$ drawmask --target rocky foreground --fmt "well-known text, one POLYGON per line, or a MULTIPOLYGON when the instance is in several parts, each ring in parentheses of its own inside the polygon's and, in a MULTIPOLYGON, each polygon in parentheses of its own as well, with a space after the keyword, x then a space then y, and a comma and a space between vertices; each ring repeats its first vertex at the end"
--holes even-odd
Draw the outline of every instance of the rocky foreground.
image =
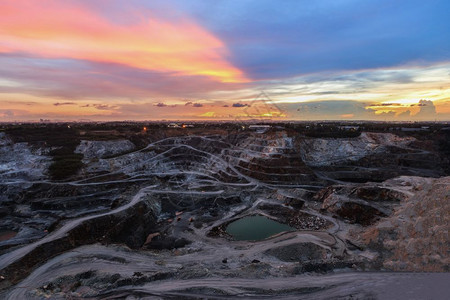
POLYGON ((288 130, 278 129, 261 134, 247 131, 233 132, 168 132, 151 135, 139 133, 140 142, 123 135, 108 139, 83 138, 62 154, 64 147, 50 143, 20 140, 12 133, 0 133, 0 297, 8 299, 74 298, 191 297, 227 298, 235 296, 334 299, 402 297, 414 299, 408 292, 408 285, 426 283, 416 296, 430 286, 439 300, 439 291, 450 292, 444 283, 449 279, 449 246, 450 184, 448 155, 431 140, 385 133, 367 132, 352 138, 322 138, 308 137, 288 130), (237 241, 225 230, 231 222, 253 215, 260 215, 290 226, 294 231, 283 232, 262 241, 237 241), (72 160, 80 156, 80 168, 69 178, 55 178, 55 161, 61 158, 72 160), (391 273, 398 272, 442 272, 433 274, 391 273))

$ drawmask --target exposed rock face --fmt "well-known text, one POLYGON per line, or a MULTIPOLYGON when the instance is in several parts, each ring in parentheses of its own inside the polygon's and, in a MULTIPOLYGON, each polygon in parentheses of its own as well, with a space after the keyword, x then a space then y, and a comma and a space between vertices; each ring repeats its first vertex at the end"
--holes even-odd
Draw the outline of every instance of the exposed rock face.
POLYGON ((327 211, 351 222, 360 224, 366 226, 372 224, 380 218, 391 214, 393 204, 397 203, 403 199, 407 199, 408 196, 405 191, 400 191, 394 186, 390 186, 387 184, 368 183, 361 185, 353 185, 355 184, 331 186, 321 191, 316 195, 316 199, 322 203, 322 209, 327 211))
POLYGON ((389 133, 373 133, 363 132, 359 137, 353 138, 303 138, 297 139, 298 148, 305 163, 315 171, 326 177, 340 181, 360 183, 372 181, 381 182, 391 178, 403 175, 416 176, 440 177, 446 174, 445 170, 448 160, 442 155, 433 150, 429 143, 420 142, 412 137, 402 137, 389 133))
POLYGON ((408 196, 404 192, 396 190, 395 187, 385 187, 378 185, 372 186, 368 185, 364 185, 356 188, 352 193, 356 192, 356 196, 361 199, 368 201, 379 202, 398 202, 402 200, 406 200, 408 196))
POLYGON ((450 177, 443 177, 438 179, 428 178, 403 176, 388 180, 380 184, 374 183, 358 185, 336 186, 329 187, 319 192, 316 199, 323 202, 322 208, 327 211, 351 222, 363 225, 365 227, 352 227, 350 234, 352 240, 361 247, 376 252, 378 256, 376 260, 380 267, 387 270, 402 271, 444 271, 448 272, 450 261, 448 254, 449 245, 448 238, 450 215, 450 177))
POLYGON ((32 149, 34 148, 29 147, 28 143, 14 143, 2 132, 0 132, 0 182, 4 180, 18 179, 35 180, 46 178, 47 169, 51 162, 51 158, 47 157, 48 149, 40 148, 32 149))
POLYGON ((359 137, 353 138, 330 138, 326 139, 322 138, 307 138, 300 141, 300 152, 306 164, 312 166, 323 166, 352 161, 356 161, 368 155, 385 151, 387 147, 404 147, 416 140, 411 137, 402 138, 390 133, 369 133, 363 132, 359 137))
POLYGON ((345 202, 341 203, 337 202, 327 207, 329 210, 334 212, 341 217, 353 223, 358 223, 362 225, 367 225, 371 224, 379 219, 378 217, 383 217, 387 215, 380 210, 372 206, 361 203, 353 202, 345 202))
POLYGON ((84 159, 102 158, 110 156, 113 156, 130 151, 135 149, 135 145, 131 141, 127 140, 103 141, 89 141, 83 140, 77 148, 76 147, 75 153, 79 153, 84 155, 84 159))
POLYGON ((297 195, 291 192, 291 193, 283 191, 276 191, 278 192, 274 193, 274 197, 279 201, 285 204, 297 209, 301 209, 304 206, 305 202, 300 195, 297 195))
POLYGON ((241 140, 237 144, 238 149, 228 149, 223 152, 225 159, 243 174, 269 184, 273 183, 275 184, 283 182, 286 184, 292 184, 300 182, 305 184, 319 181, 312 170, 304 163, 300 155, 293 142, 293 138, 288 136, 284 133, 272 133, 261 136, 249 136, 241 140))
POLYGON ((400 177, 387 182, 391 185, 395 185, 409 195, 394 208, 393 214, 359 234, 360 239, 369 247, 380 251, 383 267, 389 270, 402 271, 413 271, 448 272, 450 264, 449 250, 450 210, 450 177, 434 179, 415 177, 400 177))

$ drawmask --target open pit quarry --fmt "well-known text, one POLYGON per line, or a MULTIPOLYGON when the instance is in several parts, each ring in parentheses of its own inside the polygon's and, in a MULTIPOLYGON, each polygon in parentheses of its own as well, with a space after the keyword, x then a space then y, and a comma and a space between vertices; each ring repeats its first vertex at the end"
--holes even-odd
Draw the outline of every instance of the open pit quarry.
POLYGON ((55 156, 51 156, 62 147, 42 140, 28 141, 7 130, 0 133, 0 297, 4 299, 157 299, 228 298, 333 299, 443 299, 450 294, 449 255, 450 179, 448 153, 438 147, 433 136, 418 138, 411 135, 364 131, 353 137, 312 137, 290 130, 278 128, 261 133, 248 130, 162 129, 155 133, 136 133, 133 139, 125 134, 110 138, 90 136, 74 131, 77 139, 68 154, 79 158, 79 168, 67 178, 53 178, 55 156))

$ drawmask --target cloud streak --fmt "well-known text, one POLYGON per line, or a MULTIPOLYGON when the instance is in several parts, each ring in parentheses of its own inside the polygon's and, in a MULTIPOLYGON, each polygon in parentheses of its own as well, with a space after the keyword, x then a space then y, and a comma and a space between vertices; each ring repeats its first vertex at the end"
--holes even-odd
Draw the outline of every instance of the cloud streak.
POLYGON ((57 102, 52 105, 57 106, 72 105, 76 105, 76 103, 72 102, 57 102))

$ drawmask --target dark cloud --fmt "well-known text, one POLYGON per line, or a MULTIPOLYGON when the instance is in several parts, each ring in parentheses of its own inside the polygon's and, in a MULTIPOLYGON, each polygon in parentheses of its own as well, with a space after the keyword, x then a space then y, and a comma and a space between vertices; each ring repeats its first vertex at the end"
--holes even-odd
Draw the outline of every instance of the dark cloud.
POLYGON ((57 102, 52 105, 57 106, 72 105, 76 105, 76 103, 72 102, 57 102))
POLYGON ((113 106, 105 104, 93 104, 92 106, 99 110, 113 110, 118 108, 118 106, 113 106))
POLYGON ((120 107, 116 105, 100 104, 87 104, 79 106, 83 108, 89 107, 93 107, 99 110, 114 110, 119 108, 120 107))
POLYGON ((168 107, 173 108, 177 106, 178 105, 169 105, 165 103, 161 102, 157 103, 152 105, 154 105, 154 106, 162 108, 164 107, 168 107))
POLYGON ((379 104, 374 104, 370 105, 371 107, 384 106, 402 106, 402 104, 398 103, 377 103, 379 104))
POLYGON ((185 105, 186 106, 191 106, 196 108, 203 107, 204 105, 200 103, 187 102, 185 105))
POLYGON ((232 107, 237 107, 237 108, 241 107, 245 107, 249 105, 248 104, 238 103, 234 103, 233 102, 232 107))

